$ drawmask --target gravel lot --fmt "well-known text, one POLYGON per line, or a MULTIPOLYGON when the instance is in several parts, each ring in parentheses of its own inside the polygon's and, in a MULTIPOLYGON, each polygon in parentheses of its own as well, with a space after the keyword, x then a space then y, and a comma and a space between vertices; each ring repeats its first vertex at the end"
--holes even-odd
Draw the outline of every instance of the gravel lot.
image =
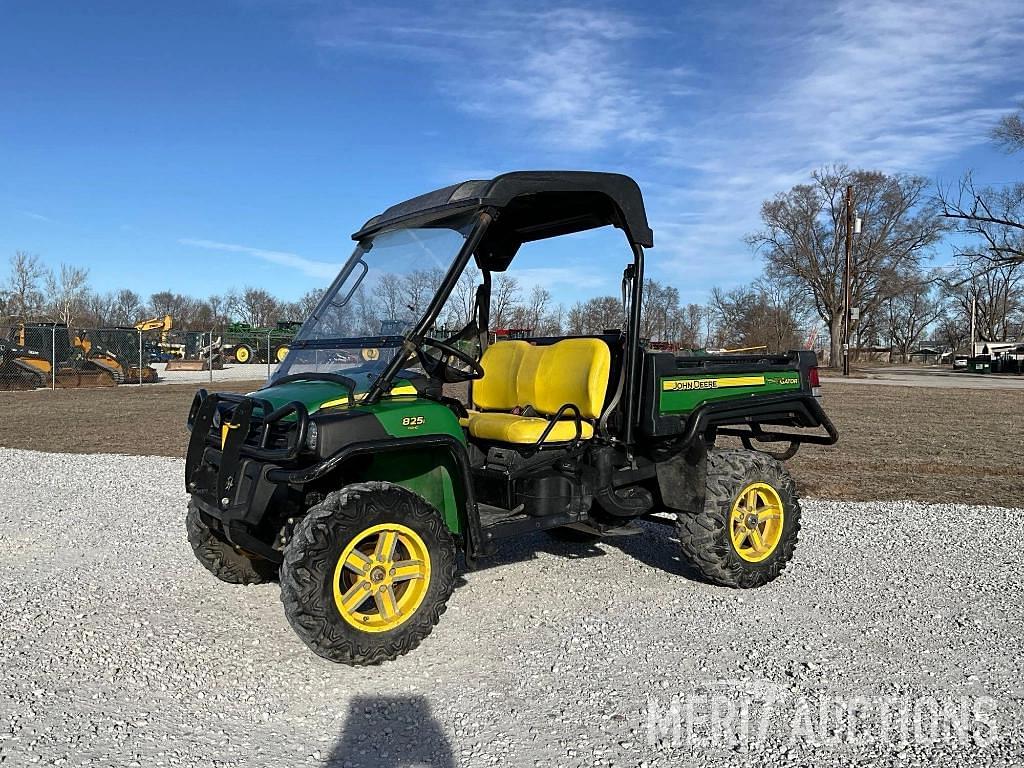
POLYGON ((666 528, 651 525, 646 534, 592 547, 555 544, 542 535, 507 548, 484 569, 466 574, 438 628, 415 653, 380 668, 353 669, 331 665, 310 654, 286 625, 275 585, 244 588, 219 584, 194 561, 183 533, 182 461, 171 458, 47 454, 4 449, 0 482, 0 601, 5 613, 0 644, 0 761, 5 765, 348 765, 533 766, 844 765, 854 760, 880 765, 1019 765, 1024 749, 1020 551, 1024 543, 1019 511, 1001 508, 901 503, 806 502, 802 540, 795 560, 780 580, 756 592, 736 592, 685 578, 666 528), (987 724, 967 722, 964 738, 901 738, 862 711, 863 731, 889 734, 881 743, 841 742, 818 715, 791 741, 791 727, 804 705, 857 696, 904 701, 988 697, 987 724), (692 740, 648 727, 652 711, 658 723, 676 697, 699 707, 713 695, 738 704, 752 701, 773 714, 763 740, 754 733, 732 745, 698 723, 692 740))

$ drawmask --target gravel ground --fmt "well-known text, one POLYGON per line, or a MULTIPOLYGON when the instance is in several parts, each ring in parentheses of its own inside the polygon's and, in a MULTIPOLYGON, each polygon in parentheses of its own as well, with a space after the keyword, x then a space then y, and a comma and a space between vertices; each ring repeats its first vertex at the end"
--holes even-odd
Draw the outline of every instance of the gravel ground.
MULTIPOLYGON (((155 363, 151 365, 157 371, 159 384, 192 384, 209 388, 218 386, 228 382, 250 381, 257 380, 264 382, 269 378, 267 364, 227 364, 223 368, 214 370, 211 383, 210 371, 166 371, 166 363, 155 363)), ((274 365, 268 370, 272 373, 278 367, 274 365)))
POLYGON ((433 635, 413 654, 379 668, 357 669, 329 665, 306 650, 283 619, 276 585, 239 588, 218 583, 192 559, 182 525, 181 459, 49 454, 0 449, 0 605, 5 606, 0 646, 0 761, 5 765, 334 765, 542 766, 839 765, 1019 765, 1024 754, 1020 553, 1024 543, 1019 511, 995 507, 806 501, 802 542, 783 577, 762 590, 738 593, 685 578, 667 529, 651 524, 645 535, 593 546, 556 544, 541 535, 507 547, 482 570, 466 573, 433 635), (904 736, 873 713, 882 697, 898 710, 966 700, 976 708, 959 733, 910 724, 904 736), (863 696, 850 743, 836 737, 825 704, 863 696), (748 734, 714 714, 744 705, 757 715, 748 734), (670 712, 674 700, 683 728, 673 733, 670 712), (689 738, 690 709, 700 719, 689 738))

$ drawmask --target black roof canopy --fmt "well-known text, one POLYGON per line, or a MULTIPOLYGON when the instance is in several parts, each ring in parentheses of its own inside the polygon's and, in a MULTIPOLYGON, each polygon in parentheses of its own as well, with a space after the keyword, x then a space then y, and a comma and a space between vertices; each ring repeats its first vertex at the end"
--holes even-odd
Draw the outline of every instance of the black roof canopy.
POLYGON ((624 230, 631 242, 644 247, 653 247, 653 233, 648 223, 640 189, 633 179, 621 174, 580 171, 522 171, 503 174, 489 180, 470 180, 418 196, 392 206, 366 222, 353 238, 358 240, 389 226, 413 220, 428 222, 443 219, 458 213, 485 207, 498 208, 498 217, 487 239, 490 243, 486 256, 494 269, 504 269, 522 243, 612 224, 624 230))

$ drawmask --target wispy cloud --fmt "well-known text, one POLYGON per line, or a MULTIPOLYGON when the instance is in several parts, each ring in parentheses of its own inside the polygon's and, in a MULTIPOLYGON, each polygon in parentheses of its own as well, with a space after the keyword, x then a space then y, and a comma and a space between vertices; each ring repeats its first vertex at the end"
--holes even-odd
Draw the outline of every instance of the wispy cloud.
POLYGON ((666 270, 710 256, 734 267, 735 281, 748 279, 758 266, 744 254, 741 236, 757 228, 760 202, 804 179, 813 168, 832 163, 930 176, 940 163, 985 140, 994 119, 1013 106, 1013 92, 999 93, 997 86, 1015 73, 1024 36, 1024 14, 1017 0, 996 0, 983 4, 953 0, 920 1, 843 0, 833 7, 814 5, 815 12, 773 44, 779 51, 772 60, 779 73, 777 85, 752 92, 742 92, 702 116, 700 129, 682 132, 663 146, 659 164, 685 170, 685 182, 667 193, 668 206, 656 205, 655 222, 661 244, 680 255, 665 261, 666 270), (704 216, 684 222, 672 213, 672 206, 703 211, 704 216))
POLYGON ((474 5, 437 4, 418 12, 407 9, 351 9, 339 18, 323 20, 313 27, 315 40, 321 46, 341 50, 358 50, 361 55, 415 59, 438 68, 438 88, 457 109, 526 132, 540 143, 577 153, 603 148, 614 142, 644 142, 656 138, 656 123, 662 114, 660 104, 646 99, 643 87, 637 88, 637 81, 656 75, 662 95, 687 96, 696 92, 691 69, 669 65, 655 73, 646 72, 637 55, 635 45, 658 38, 662 33, 631 15, 593 7, 559 7, 533 10, 485 3, 474 5), (353 24, 359 27, 360 35, 351 34, 353 24))
POLYGON ((30 211, 20 211, 21 215, 27 218, 37 221, 49 223, 54 223, 54 220, 46 216, 36 212, 30 211))
POLYGON ((296 270, 308 276, 322 280, 329 280, 334 278, 341 264, 312 260, 290 252, 271 250, 237 244, 220 242, 204 239, 181 238, 177 241, 183 245, 211 250, 244 255, 296 270))
POLYGON ((420 10, 354 9, 314 25, 317 43, 339 51, 357 49, 360 55, 416 59, 454 108, 514 133, 515 155, 572 167, 621 167, 642 179, 659 245, 649 261, 653 275, 678 282, 699 272, 690 291, 702 291, 710 280, 744 282, 759 269, 742 237, 757 228, 760 202, 806 178, 812 169, 831 163, 931 175, 940 163, 987 139, 988 127, 1020 97, 1015 78, 1024 37, 1024 10, 1018 0, 840 0, 830 4, 810 3, 767 16, 754 5, 732 6, 705 13, 615 11, 605 5, 565 6, 544 9, 490 4, 434 3, 420 10), (705 53, 692 57, 670 43, 692 24, 699 24, 705 53))

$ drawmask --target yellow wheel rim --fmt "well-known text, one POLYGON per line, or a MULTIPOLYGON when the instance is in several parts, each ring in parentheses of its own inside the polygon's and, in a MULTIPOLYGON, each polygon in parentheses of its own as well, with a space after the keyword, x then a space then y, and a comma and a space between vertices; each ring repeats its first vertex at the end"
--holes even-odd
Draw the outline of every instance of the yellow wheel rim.
POLYGON ((380 354, 379 349, 375 348, 366 348, 361 351, 362 358, 366 361, 375 361, 379 359, 380 354))
POLYGON ((287 347, 282 347, 278 349, 276 354, 277 362, 283 362, 286 358, 289 351, 287 347))
POLYGON ((749 562, 760 562, 770 556, 776 549, 782 537, 784 521, 784 508, 780 495, 772 486, 765 483, 754 483, 745 487, 738 495, 732 506, 729 525, 731 543, 737 554, 743 559, 749 562))
POLYGON ((245 347, 241 347, 235 350, 235 357, 236 361, 240 363, 244 363, 248 361, 250 356, 249 350, 245 347))
POLYGON ((343 619, 357 629, 368 632, 382 632, 394 629, 413 616, 423 601, 430 582, 430 559, 426 545, 417 533, 403 525, 388 523, 370 527, 356 535, 341 552, 334 573, 333 593, 336 606, 343 619))

